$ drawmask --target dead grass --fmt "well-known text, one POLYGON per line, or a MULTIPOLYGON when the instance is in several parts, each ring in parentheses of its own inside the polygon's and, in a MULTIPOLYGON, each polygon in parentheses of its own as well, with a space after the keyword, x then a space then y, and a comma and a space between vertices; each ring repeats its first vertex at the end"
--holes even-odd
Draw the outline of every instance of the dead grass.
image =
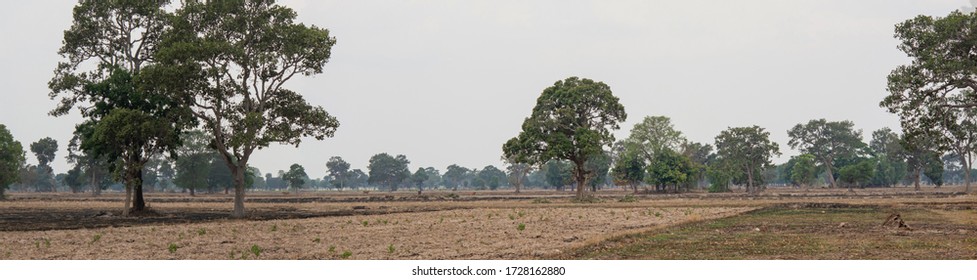
POLYGON ((835 204, 831 205, 796 207, 770 207, 733 217, 700 222, 613 239, 565 254, 561 258, 604 259, 977 259, 977 227, 975 210, 933 210, 922 207, 901 207, 835 204), (880 225, 890 213, 899 212, 915 230, 884 228, 880 225))

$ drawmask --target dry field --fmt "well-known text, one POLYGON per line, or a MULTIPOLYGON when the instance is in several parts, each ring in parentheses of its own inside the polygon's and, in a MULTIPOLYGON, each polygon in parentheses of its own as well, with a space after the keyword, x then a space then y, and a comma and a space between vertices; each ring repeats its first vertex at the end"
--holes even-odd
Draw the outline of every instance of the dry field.
MULTIPOLYGON (((569 200, 569 193, 535 192, 516 194, 509 192, 432 192, 422 195, 406 192, 398 193, 330 192, 293 194, 255 193, 248 196, 249 220, 231 220, 226 218, 231 209, 230 196, 219 194, 191 197, 180 194, 147 194, 152 212, 134 217, 120 217, 121 196, 108 194, 95 198, 84 195, 58 194, 13 194, 10 200, 0 202, 0 259, 533 259, 578 258, 650 259, 665 258, 717 258, 709 255, 669 255, 619 253, 614 248, 661 247, 672 243, 637 244, 635 237, 705 225, 711 232, 733 232, 747 228, 733 222, 718 223, 786 207, 813 209, 827 205, 844 205, 883 213, 894 207, 935 209, 966 224, 947 227, 949 233, 967 236, 977 233, 977 223, 973 219, 974 196, 963 194, 953 187, 915 192, 908 189, 860 190, 853 194, 837 190, 770 190, 759 197, 740 194, 643 194, 625 200, 625 191, 602 191, 599 203, 574 203, 569 200)), ((767 255, 731 254, 732 258, 814 258, 834 251, 829 247, 798 255, 767 255)), ((792 216, 762 215, 748 223, 763 224, 771 217, 770 224, 791 222, 792 216)), ((701 250, 706 241, 691 238, 670 250, 701 250)), ((856 223, 859 230, 878 231, 866 221, 856 223)), ((817 227, 819 216, 804 221, 817 227)), ((858 255, 835 255, 839 258, 858 258, 858 255)), ((749 246, 780 246, 760 242, 749 246)), ((825 218, 822 224, 835 223, 834 218, 825 218)), ((955 258, 975 258, 965 252, 955 258)), ((802 231, 803 234, 822 234, 817 231, 802 231)), ((780 239, 774 234, 766 238, 780 239)))

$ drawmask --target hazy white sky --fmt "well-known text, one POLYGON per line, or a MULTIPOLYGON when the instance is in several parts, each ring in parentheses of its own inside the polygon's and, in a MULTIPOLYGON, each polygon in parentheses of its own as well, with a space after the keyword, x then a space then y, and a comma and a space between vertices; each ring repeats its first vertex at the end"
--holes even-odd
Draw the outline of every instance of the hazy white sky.
MULTIPOLYGON (((323 141, 307 140, 299 147, 275 146, 255 152, 250 164, 273 174, 295 162, 304 165, 310 176, 323 177, 327 159, 337 154, 365 172, 369 157, 377 153, 404 154, 411 160, 411 170, 432 165, 442 171, 451 163, 473 168, 500 164, 501 144, 515 135, 543 89, 571 75, 607 82, 630 116, 616 136, 624 138, 634 123, 649 115, 667 115, 690 140, 712 144, 715 136, 728 127, 758 125, 767 129, 785 154, 774 162, 782 162, 797 153, 787 147, 787 130, 798 123, 818 118, 853 121, 869 140, 871 131, 885 126, 898 130, 898 119, 877 106, 885 93, 885 77, 895 66, 909 62, 892 37, 894 24, 921 14, 941 16, 970 4, 963 0, 896 0, 602 1, 328 1, 294 0, 279 2, 296 10, 301 22, 328 28, 338 40, 324 74, 293 79, 288 86, 339 118, 341 125, 335 137, 323 141)), ((47 84, 57 62, 62 33, 71 24, 71 10, 76 1, 54 0, 46 1, 10 1, 0 12, 0 79, 3 83, 0 120, 25 147, 41 138, 51 136, 60 142, 54 172, 64 172, 69 168, 63 157, 74 125, 81 121, 76 110, 69 116, 55 118, 45 114, 57 104, 47 97, 47 84)), ((28 151, 28 162, 37 163, 28 151)))

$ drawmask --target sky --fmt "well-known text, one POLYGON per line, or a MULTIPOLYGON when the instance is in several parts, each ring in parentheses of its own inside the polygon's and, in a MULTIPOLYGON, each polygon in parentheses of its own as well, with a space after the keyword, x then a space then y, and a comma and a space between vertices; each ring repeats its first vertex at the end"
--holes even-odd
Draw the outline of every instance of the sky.
MULTIPOLYGON (((618 139, 626 138, 632 126, 647 116, 667 116, 690 141, 712 144, 720 131, 733 127, 757 125, 766 129, 784 154, 773 162, 784 162, 797 153, 788 146, 787 130, 799 123, 822 118, 832 121, 852 120, 868 142, 872 131, 886 126, 898 131, 898 118, 877 105, 886 94, 886 75, 897 66, 910 62, 893 37, 893 25, 919 15, 941 16, 972 5, 964 0, 807 0, 563 1, 479 0, 465 1, 345 1, 291 0, 278 2, 297 11, 299 22, 326 28, 338 40, 322 75, 292 78, 285 86, 303 95, 311 104, 321 106, 342 123, 334 137, 321 141, 306 138, 299 146, 275 145, 255 152, 249 163, 266 173, 276 173, 294 163, 302 164, 312 178, 326 175, 325 161, 336 155, 365 171, 370 157, 382 152, 407 155, 411 170, 431 166, 443 171, 450 164, 480 169, 488 165, 501 166, 501 144, 517 135, 542 91, 557 81, 574 76, 606 82, 624 106, 629 118, 615 134, 618 139)), ((75 124, 82 122, 77 109, 62 118, 46 115, 57 103, 49 98, 47 84, 57 63, 63 59, 57 54, 64 30, 71 26, 71 10, 77 1, 50 0, 46 1, 12 1, 0 10, 0 120, 25 147, 43 137, 53 137, 60 145, 53 167, 56 173, 68 171, 67 145, 75 124)), ((28 163, 37 164, 28 150, 28 163)))

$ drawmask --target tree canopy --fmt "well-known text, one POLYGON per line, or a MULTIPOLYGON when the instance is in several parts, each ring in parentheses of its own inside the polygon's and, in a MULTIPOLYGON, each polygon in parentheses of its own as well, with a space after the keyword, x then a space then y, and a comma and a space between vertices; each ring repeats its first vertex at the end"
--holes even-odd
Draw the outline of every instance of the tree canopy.
POLYGON ((5 125, 0 124, 0 200, 4 199, 4 193, 10 184, 17 182, 19 177, 19 172, 21 168, 25 163, 25 152, 21 143, 15 140, 5 125))
POLYGON ((169 31, 162 35, 163 41, 155 57, 162 66, 152 70, 152 75, 173 98, 181 101, 214 137, 214 147, 232 169, 235 185, 235 193, 233 217, 243 217, 246 166, 253 152, 274 143, 298 145, 305 136, 319 140, 333 136, 339 125, 338 120, 326 112, 322 107, 309 104, 300 94, 285 87, 286 83, 296 75, 310 76, 320 74, 331 55, 331 50, 336 41, 326 29, 294 22, 297 15, 292 9, 275 4, 273 0, 225 1, 204 1, 188 0, 176 11, 169 31))
POLYGON ((758 181, 761 177, 762 171, 771 164, 771 156, 780 155, 779 145, 773 142, 769 138, 769 133, 758 126, 742 127, 730 128, 721 132, 715 139, 717 152, 718 156, 723 158, 729 164, 738 172, 746 175, 747 192, 755 193, 759 191, 758 181))
POLYGON ((625 121, 627 116, 624 109, 607 84, 584 78, 570 77, 544 89, 531 114, 523 123, 522 130, 518 136, 508 141, 503 147, 504 156, 508 158, 516 156, 531 164, 540 165, 552 159, 562 159, 570 161, 574 166, 573 172, 577 185, 577 197, 583 197, 586 183, 591 176, 584 166, 587 160, 601 153, 614 142, 613 130, 619 129, 619 123, 625 121))
POLYGON ((386 153, 380 153, 370 158, 368 167, 369 171, 369 183, 390 191, 396 191, 401 184, 410 177, 411 174, 408 168, 409 160, 403 155, 398 155, 394 157, 386 153))
POLYGON ((822 165, 826 169, 828 181, 831 187, 835 187, 834 169, 834 161, 839 158, 846 157, 854 157, 865 145, 862 141, 860 130, 855 130, 852 121, 845 121, 829 122, 824 119, 816 119, 804 124, 798 124, 788 131, 789 140, 788 144, 801 152, 813 155, 822 165))

